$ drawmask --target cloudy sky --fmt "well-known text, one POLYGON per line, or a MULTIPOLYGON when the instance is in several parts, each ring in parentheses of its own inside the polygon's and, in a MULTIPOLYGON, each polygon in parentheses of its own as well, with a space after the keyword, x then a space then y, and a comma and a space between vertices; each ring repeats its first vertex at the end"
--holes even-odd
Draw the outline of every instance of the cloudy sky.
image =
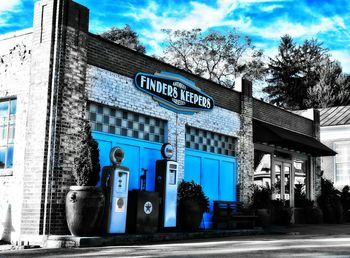
MULTIPOLYGON (((256 46, 264 50, 267 55, 273 56, 279 43, 279 39, 283 34, 288 34, 295 38, 298 43, 306 39, 316 38, 323 42, 325 47, 329 49, 333 57, 341 62, 345 72, 350 73, 350 0, 344 0, 220 0, 212 0, 208 1, 196 0, 191 1, 181 0, 172 1, 160 0, 76 0, 80 3, 90 8, 90 31, 94 33, 102 32, 113 26, 122 27, 127 23, 138 33, 143 44, 146 45, 148 54, 160 53, 163 47, 162 40, 164 36, 160 30, 164 28, 183 29, 200 28, 205 31, 214 30, 226 31, 235 28, 244 34, 251 36, 256 46)), ((0 34, 33 26, 32 25, 33 4, 36 0, 0 0, 0 34)))

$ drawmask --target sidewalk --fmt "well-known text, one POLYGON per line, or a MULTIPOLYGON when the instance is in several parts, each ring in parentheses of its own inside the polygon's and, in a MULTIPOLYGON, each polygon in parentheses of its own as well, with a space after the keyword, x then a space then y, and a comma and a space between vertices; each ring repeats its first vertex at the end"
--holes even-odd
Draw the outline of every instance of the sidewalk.
POLYGON ((288 231, 291 233, 293 232, 297 232, 301 235, 345 235, 350 234, 350 223, 345 223, 347 224, 295 224, 288 227, 288 231))
POLYGON ((160 233, 141 235, 133 234, 117 235, 98 237, 84 237, 62 236, 50 236, 47 241, 45 247, 57 248, 64 247, 78 247, 101 246, 127 245, 151 243, 169 241, 182 240, 199 239, 214 238, 238 236, 261 235, 274 235, 278 234, 299 235, 345 235, 350 234, 350 224, 320 224, 316 225, 310 224, 297 224, 286 227, 272 227, 264 230, 260 228, 235 230, 211 230, 195 232, 160 233))
MULTIPOLYGON (((49 236, 47 241, 44 246, 50 248, 61 248, 84 247, 111 246, 123 245, 146 244, 170 241, 181 240, 202 239, 240 236, 263 235, 306 235, 310 236, 343 235, 350 235, 350 223, 346 224, 299 224, 291 225, 288 227, 280 227, 274 226, 264 230, 260 228, 236 230, 213 230, 194 232, 161 233, 149 234, 128 234, 114 235, 99 237, 76 237, 68 235, 64 236, 49 236)), ((7 245, 0 245, 0 252, 2 251, 14 249, 24 249, 22 248, 6 244, 7 245)))

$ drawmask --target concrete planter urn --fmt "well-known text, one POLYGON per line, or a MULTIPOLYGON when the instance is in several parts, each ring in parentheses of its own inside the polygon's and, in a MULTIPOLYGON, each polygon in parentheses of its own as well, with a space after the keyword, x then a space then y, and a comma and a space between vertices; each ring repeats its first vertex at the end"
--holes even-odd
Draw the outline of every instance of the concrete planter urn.
POLYGON ((182 202, 179 206, 179 220, 181 227, 182 230, 187 231, 194 231, 198 229, 202 220, 204 212, 201 207, 199 203, 194 200, 189 199, 182 201, 182 202))
POLYGON ((89 123, 85 120, 85 125, 81 128, 80 141, 75 142, 77 146, 76 151, 77 154, 74 160, 72 173, 74 177, 76 186, 71 186, 66 198, 66 219, 68 227, 72 235, 77 236, 86 236, 97 235, 99 232, 98 228, 102 222, 105 200, 104 195, 101 189, 96 186, 99 180, 100 166, 98 144, 92 137, 89 123))
POLYGON ((317 207, 306 207, 305 210, 306 223, 311 224, 319 224, 323 223, 323 213, 321 209, 317 207))
POLYGON ((194 231, 198 229, 202 220, 204 212, 209 212, 209 199, 205 195, 203 191, 201 186, 193 181, 189 182, 182 181, 179 185, 178 190, 178 217, 179 223, 181 230, 188 231, 194 231))
POLYGON ((101 223, 104 207, 105 199, 103 194, 100 188, 95 187, 91 186, 71 186, 69 191, 66 197, 66 217, 68 228, 73 236, 89 236, 96 235, 99 231, 101 223))
POLYGON ((257 209, 255 210, 257 217, 258 215, 257 224, 264 228, 266 228, 270 226, 271 224, 271 210, 269 209, 257 209))

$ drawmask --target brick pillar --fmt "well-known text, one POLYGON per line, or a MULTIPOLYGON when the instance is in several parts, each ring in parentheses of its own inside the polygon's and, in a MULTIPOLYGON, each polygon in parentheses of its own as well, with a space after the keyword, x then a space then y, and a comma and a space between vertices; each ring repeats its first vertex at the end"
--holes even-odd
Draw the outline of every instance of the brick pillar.
POLYGON ((86 95, 85 91, 86 81, 87 57, 87 39, 89 16, 89 10, 85 7, 72 1, 66 0, 62 2, 61 39, 60 46, 57 51, 59 57, 57 70, 55 71, 56 81, 56 87, 55 99, 53 105, 54 109, 51 138, 51 166, 48 167, 50 188, 47 194, 48 197, 46 222, 47 226, 46 234, 68 234, 68 229, 66 224, 65 209, 65 198, 70 186, 75 184, 72 174, 73 163, 76 156, 76 143, 80 138, 86 111, 86 95))
POLYGON ((74 145, 84 114, 86 104, 85 97, 85 80, 87 61, 87 53, 86 44, 88 28, 89 12, 87 8, 68 0, 43 0, 35 4, 33 31, 33 38, 30 83, 26 136, 24 184, 24 199, 22 207, 22 222, 21 229, 22 239, 33 240, 25 235, 34 235, 67 233, 65 218, 64 201, 68 186, 72 184, 72 166, 75 154, 74 145))
MULTIPOLYGON (((320 156, 315 158, 311 158, 311 159, 313 163, 312 168, 314 169, 310 172, 312 173, 311 178, 314 178, 314 186, 312 199, 317 198, 321 193, 321 177, 319 176, 321 168, 321 160, 320 156)), ((313 137, 317 139, 318 140, 320 140, 320 115, 319 110, 315 109, 313 111, 313 137)))
POLYGON ((251 186, 254 182, 254 171, 253 167, 254 163, 254 155, 253 132, 252 124, 253 110, 252 85, 250 81, 242 79, 241 107, 241 116, 240 114, 241 122, 237 149, 238 165, 238 178, 240 197, 240 201, 247 205, 250 203, 251 196, 252 192, 251 186))
POLYGON ((26 129, 26 139, 24 163, 23 188, 23 196, 21 220, 21 239, 24 240, 26 235, 37 235, 42 234, 43 226, 43 218, 44 212, 43 207, 45 192, 45 186, 48 137, 48 109, 50 101, 50 95, 52 84, 53 73, 50 67, 53 60, 56 11, 57 7, 57 1, 42 1, 35 4, 33 27, 33 35, 31 61, 30 79, 28 99, 28 107, 26 129))

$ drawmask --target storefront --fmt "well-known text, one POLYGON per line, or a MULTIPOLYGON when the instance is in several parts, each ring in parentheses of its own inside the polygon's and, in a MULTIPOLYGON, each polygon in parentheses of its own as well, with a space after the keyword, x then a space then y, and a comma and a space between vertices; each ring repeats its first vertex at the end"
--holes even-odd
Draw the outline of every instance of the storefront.
MULTIPOLYGON (((0 182, 4 187, 0 188, 1 205, 7 209, 11 206, 12 240, 39 239, 46 235, 67 234, 65 218, 65 196, 73 180, 71 173, 75 154, 75 145, 84 119, 88 119, 92 125, 93 136, 99 143, 101 166, 110 165, 109 152, 113 146, 120 146, 125 152, 124 166, 130 168, 130 180, 129 189, 140 189, 140 176, 147 171, 146 190, 155 191, 155 161, 161 158, 160 149, 163 143, 170 142, 174 147, 174 158, 178 163, 178 180, 194 181, 201 184, 210 200, 240 201, 249 204, 252 187, 262 170, 268 172, 262 181, 274 184, 280 181, 282 185, 276 195, 289 201, 293 207, 293 182, 304 179, 309 198, 314 198, 318 191, 317 156, 333 155, 333 151, 321 145, 317 139, 319 125, 316 119, 310 120, 254 99, 250 81, 241 80, 241 92, 231 90, 173 67, 153 58, 135 52, 88 32, 89 10, 85 7, 68 0, 64 1, 43 1, 36 3, 33 31, 4 37, 2 41, 16 41, 30 49, 23 58, 24 48, 18 48, 20 59, 11 56, 8 61, 21 63, 1 70, 0 104, 8 108, 3 112, 0 108, 0 115, 5 117, 7 131, 15 126, 15 136, 6 136, 6 155, 0 156, 6 168, 0 168, 0 182), (259 166, 264 156, 268 163, 265 167, 259 166)), ((209 228, 211 224, 211 214, 207 213, 204 220, 204 227, 209 228)))

